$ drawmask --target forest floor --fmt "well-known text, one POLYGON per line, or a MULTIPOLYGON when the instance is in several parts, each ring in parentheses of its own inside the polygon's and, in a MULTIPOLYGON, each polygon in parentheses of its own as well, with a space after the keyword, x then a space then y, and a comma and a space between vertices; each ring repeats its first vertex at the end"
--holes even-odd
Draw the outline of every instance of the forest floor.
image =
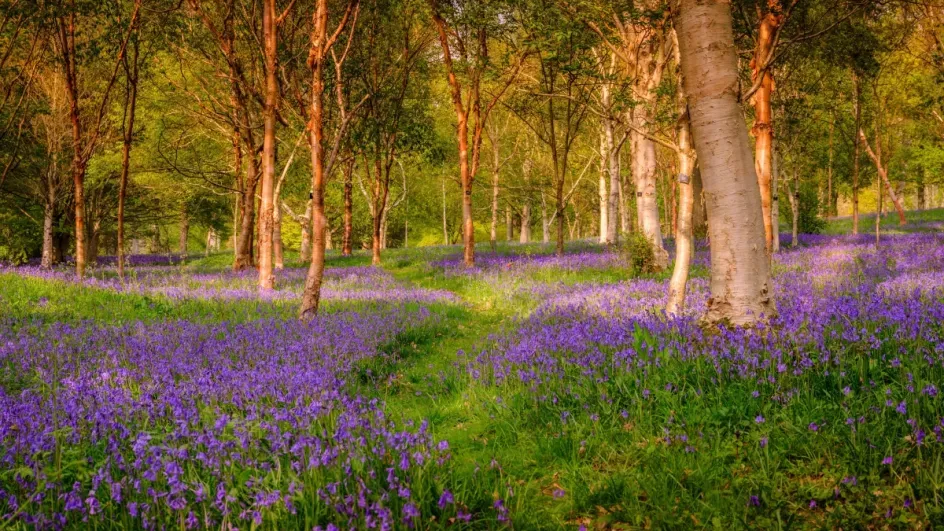
POLYGON ((632 276, 625 256, 590 242, 575 242, 561 258, 541 244, 479 246, 477 267, 465 269, 455 246, 385 251, 382 268, 369 267, 369 254, 328 257, 323 316, 306 325, 294 319, 305 270, 297 261, 278 274, 276 293, 258 295, 253 272, 229 273, 230 255, 222 254, 171 265, 140 256, 124 282, 106 265, 80 283, 65 269, 47 273, 31 266, 0 271, 0 528, 238 527, 243 528, 516 528, 520 529, 751 528, 933 528, 944 524, 944 396, 944 210, 937 210, 900 229, 889 217, 879 246, 863 220, 863 236, 802 235, 796 249, 786 245, 773 261, 778 314, 765 329, 705 331, 696 323, 707 296, 708 250, 698 245, 686 314, 670 318, 662 314, 667 274, 632 276))

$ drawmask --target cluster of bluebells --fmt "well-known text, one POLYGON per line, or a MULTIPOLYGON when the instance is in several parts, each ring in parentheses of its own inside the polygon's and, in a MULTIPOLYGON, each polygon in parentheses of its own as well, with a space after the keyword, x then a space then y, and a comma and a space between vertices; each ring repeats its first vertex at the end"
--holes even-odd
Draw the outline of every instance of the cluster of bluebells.
MULTIPOLYGON (((730 386, 752 390, 753 403, 744 423, 763 435, 762 447, 772 429, 771 416, 827 382, 852 421, 850 433, 869 429, 868 451, 877 453, 872 464, 877 469, 886 454, 942 441, 944 407, 937 394, 944 368, 944 234, 924 233, 885 237, 879 248, 859 238, 814 236, 802 247, 776 255, 774 287, 778 315, 759 328, 705 330, 696 320, 707 304, 708 281, 697 278, 690 282, 686 311, 676 316, 664 315, 667 282, 641 279, 612 284, 587 284, 549 296, 534 313, 518 321, 510 331, 494 335, 472 352, 460 355, 459 368, 481 385, 517 388, 551 407, 582 405, 591 420, 606 412, 649 402, 668 395, 718 393, 730 386)), ((822 418, 804 419, 802 427, 812 437, 843 428, 822 418)), ((684 439, 679 448, 694 449, 684 439)))
MULTIPOLYGON (((185 262, 188 255, 171 253, 156 253, 154 254, 136 254, 126 255, 124 258, 125 265, 129 267, 144 267, 177 265, 185 262)), ((118 257, 114 255, 97 256, 94 266, 117 266, 118 262, 118 257)), ((41 263, 40 257, 29 260, 28 265, 37 266, 41 263)), ((63 261, 67 265, 74 265, 74 257, 69 256, 63 261)))
MULTIPOLYGON (((131 269, 124 280, 118 277, 114 268, 98 268, 79 280, 71 269, 46 270, 34 265, 7 269, 21 275, 44 279, 80 283, 86 286, 126 293, 157 294, 174 300, 189 299, 287 301, 299 301, 303 291, 307 268, 295 268, 275 271, 277 290, 260 292, 257 286, 259 273, 253 268, 237 272, 230 271, 200 272, 175 268, 142 266, 131 269)), ((458 298, 449 291, 424 289, 398 282, 391 274, 377 267, 362 267, 326 268, 322 290, 322 299, 328 301, 352 301, 394 303, 459 303, 458 298)))
POLYGON ((438 479, 450 457, 448 443, 434 441, 424 424, 398 423, 388 417, 381 402, 361 396, 351 379, 373 379, 372 386, 385 383, 369 369, 399 333, 434 319, 426 309, 381 312, 339 312, 309 322, 262 320, 246 324, 173 322, 106 327, 90 324, 51 324, 0 322, 0 469, 0 518, 40 528, 82 527, 106 520, 133 527, 159 528, 172 521, 185 528, 233 528, 294 519, 310 529, 316 525, 367 528, 413 527, 434 516, 454 516, 458 508, 451 494, 440 494, 438 479))

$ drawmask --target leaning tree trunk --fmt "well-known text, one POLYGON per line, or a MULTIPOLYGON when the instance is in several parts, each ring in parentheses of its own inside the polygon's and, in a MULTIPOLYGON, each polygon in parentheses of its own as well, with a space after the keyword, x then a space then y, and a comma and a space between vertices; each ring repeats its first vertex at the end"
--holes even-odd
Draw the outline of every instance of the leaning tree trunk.
POLYGON ((728 322, 737 325, 749 325, 775 315, 776 309, 770 291, 770 267, 766 253, 761 202, 743 112, 738 101, 738 73, 729 0, 682 0, 677 22, 684 87, 688 95, 692 134, 699 159, 707 202, 711 245, 711 295, 704 323, 728 322))
POLYGON ((868 155, 872 160, 876 167, 881 180, 885 185, 899 218, 899 225, 904 225, 907 223, 904 209, 900 197, 895 191, 888 176, 888 165, 883 163, 880 134, 876 133, 875 144, 875 149, 873 150, 862 129, 859 129, 859 139, 864 146, 868 155))

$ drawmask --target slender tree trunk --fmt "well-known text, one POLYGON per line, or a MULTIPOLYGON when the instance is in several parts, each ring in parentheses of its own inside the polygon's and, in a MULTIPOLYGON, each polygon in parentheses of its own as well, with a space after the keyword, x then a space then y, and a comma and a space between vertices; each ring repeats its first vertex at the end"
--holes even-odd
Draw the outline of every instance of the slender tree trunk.
POLYGON ((489 129, 489 137, 492 149, 492 180, 491 203, 490 245, 493 252, 497 249, 497 239, 498 223, 500 170, 501 166, 499 137, 498 127, 491 126, 489 129))
POLYGON ((774 81, 769 69, 760 71, 774 44, 774 36, 781 21, 780 16, 772 12, 768 12, 762 16, 759 24, 757 44, 754 57, 751 63, 753 80, 757 80, 758 75, 762 77, 759 87, 754 96, 755 119, 752 131, 755 137, 755 169, 761 197, 761 202, 764 218, 766 249, 769 255, 773 250, 773 234, 775 229, 772 223, 772 190, 771 183, 773 130, 772 123, 771 98, 774 88, 774 81))
MULTIPOLYGON (((876 248, 880 243, 881 220, 883 207, 883 197, 881 180, 877 180, 876 185, 877 198, 878 200, 877 209, 875 219, 875 240, 876 248)), ((877 151, 880 148, 876 147, 877 151)), ((877 138, 877 145, 879 142, 877 138)))
POLYGON ((276 114, 278 91, 276 64, 277 28, 275 0, 263 0, 263 26, 265 69, 265 88, 264 123, 260 212, 259 229, 259 270, 258 285, 261 290, 274 290, 273 257, 273 243, 275 202, 276 114))
POLYGON ((678 89, 677 104, 679 111, 679 118, 677 126, 678 162, 679 170, 678 183, 680 195, 677 226, 675 234, 676 256, 672 276, 670 280, 666 314, 673 315, 679 313, 685 306, 686 288, 692 257, 694 253, 694 243, 692 230, 693 222, 694 193, 692 179, 695 169, 695 152, 692 144, 688 100, 680 80, 678 89))
POLYGON ((507 205, 505 211, 506 237, 506 241, 513 241, 513 222, 512 209, 510 205, 507 205))
POLYGON ((630 233, 632 228, 630 223, 629 212, 628 198, 627 198, 624 190, 625 186, 624 181, 620 178, 618 188, 618 197, 619 205, 618 207, 620 219, 620 230, 624 233, 630 233))
POLYGON ((342 250, 342 256, 351 256, 353 250, 352 246, 353 224, 353 175, 355 163, 355 157, 351 156, 345 165, 344 174, 344 198, 342 250))
POLYGON ((620 177, 619 150, 614 137, 615 126, 612 120, 606 119, 604 132, 606 147, 606 164, 609 181, 608 186, 606 231, 606 243, 612 245, 618 242, 618 228, 620 209, 620 177))
MULTIPOLYGON (((541 197, 541 208, 542 230, 542 242, 546 244, 550 242, 550 222, 547 208, 545 195, 542 192, 541 197)), ((558 229, 562 232, 563 224, 559 221, 564 219, 562 215, 559 215, 558 229)), ((559 244, 558 250, 558 254, 561 254, 561 248, 559 244)), ((560 209, 558 214, 563 211, 560 209)))
POLYGON ((312 236, 311 234, 312 220, 313 200, 310 199, 307 203, 305 212, 301 224, 300 260, 304 262, 311 260, 311 248, 312 236))
POLYGON ((660 269, 664 269, 668 262, 668 255, 663 246, 658 198, 656 193, 657 179, 656 171, 657 169, 655 145, 651 140, 633 131, 631 135, 631 142, 633 161, 633 174, 636 190, 636 206, 638 226, 649 241, 652 247, 655 260, 655 266, 660 269))
POLYGON ((178 251, 180 255, 186 256, 188 247, 189 229, 189 215, 185 209, 181 214, 179 230, 178 251))
POLYGON ((693 195, 693 234, 700 236, 707 234, 707 215, 703 193, 703 186, 700 171, 696 164, 692 177, 693 195))
MULTIPOLYGON (((281 208, 275 207, 273 211, 273 254, 274 268, 277 270, 284 270, 284 243, 282 237, 282 215, 281 208)), ((279 198, 280 194, 276 192, 274 199, 275 206, 279 204, 279 198)))
POLYGON ((677 25, 685 91, 688 95, 692 134, 699 159, 707 201, 711 244, 711 295, 704 321, 709 324, 724 321, 737 325, 748 325, 777 314, 770 290, 770 271, 764 243, 763 214, 743 112, 737 100, 738 74, 729 0, 682 0, 677 25))
POLYGON ((798 170, 794 166, 792 182, 787 186, 788 192, 788 198, 790 202, 791 212, 791 221, 792 225, 791 234, 791 247, 798 247, 798 237, 799 205, 799 196, 798 192, 799 188, 799 181, 798 170))
POLYGON ((526 192, 521 212, 521 226, 519 236, 520 243, 529 243, 531 238, 531 224, 530 181, 532 165, 531 160, 527 159, 523 162, 522 168, 525 184, 526 192))
POLYGON ((864 146, 868 155, 872 160, 875 165, 881 181, 885 183, 888 194, 897 212, 899 219, 899 225, 904 225, 907 223, 903 205, 900 198, 893 188, 888 176, 888 165, 883 163, 881 140, 880 135, 876 132, 875 145, 875 149, 873 150, 862 129, 859 129, 859 139, 864 146))
POLYGON ((826 212, 826 217, 828 218, 836 215, 835 208, 835 203, 833 191, 833 173, 834 151, 834 133, 835 121, 831 114, 829 137, 828 159, 827 174, 827 189, 826 212))
POLYGON ((609 217, 608 210, 608 201, 609 197, 608 188, 608 184, 609 174, 607 165, 608 157, 608 147, 606 142, 605 127, 605 120, 601 119, 600 146, 599 198, 599 243, 606 244, 608 233, 607 226, 609 217))
MULTIPOLYGON (((328 11, 327 0, 316 0, 316 7, 313 19, 312 42, 308 62, 312 75, 311 113, 310 124, 310 144, 312 175, 312 256, 310 266, 307 273, 300 311, 300 319, 310 319, 317 315, 321 298, 321 289, 325 265, 326 243, 325 235, 327 223, 325 212, 324 196, 325 165, 323 144, 324 86, 323 71, 325 58, 331 45, 328 39, 327 28, 328 11)), ((346 14, 341 27, 346 23, 346 14)), ((353 3, 347 8, 349 13, 353 3)))
POLYGON ((122 163, 120 176, 117 213, 117 265, 119 278, 124 279, 125 257, 124 253, 125 243, 125 210, 130 167, 130 155, 133 141, 139 69, 139 41, 134 39, 132 49, 132 56, 130 61, 124 60, 127 87, 126 94, 122 137, 122 163))
MULTIPOLYGON (((852 234, 856 236, 859 232, 859 200, 858 195, 860 160, 860 135, 854 133, 854 151, 853 164, 852 187, 852 234)), ((852 80, 854 88, 853 93, 853 101, 855 121, 855 131, 858 132, 861 127, 861 110, 860 106, 861 92, 861 88, 858 76, 854 71, 852 75, 852 80)))
POLYGON ((48 171, 45 179, 46 183, 46 198, 44 202, 43 233, 43 238, 41 267, 44 269, 51 269, 54 263, 54 235, 53 231, 55 218, 56 196, 56 188, 53 183, 57 177, 52 172, 57 170, 55 163, 52 169, 48 171))
POLYGON ((446 182, 444 177, 442 184, 442 214, 443 240, 444 245, 449 245, 450 243, 448 229, 446 193, 446 182))
POLYGON ((777 141, 773 138, 772 143, 771 189, 772 196, 771 213, 771 223, 773 230, 772 251, 776 253, 780 251, 779 207, 779 194, 778 189, 780 178, 779 171, 780 163, 779 159, 780 155, 777 148, 777 141))

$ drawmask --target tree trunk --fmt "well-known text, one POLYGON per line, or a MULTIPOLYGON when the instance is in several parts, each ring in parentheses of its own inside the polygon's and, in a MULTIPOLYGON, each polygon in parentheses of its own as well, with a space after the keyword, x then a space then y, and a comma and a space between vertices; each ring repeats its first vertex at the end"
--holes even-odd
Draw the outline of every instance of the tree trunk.
MULTIPOLYGON (((310 319, 317 315, 320 303, 322 282, 324 273, 326 248, 325 233, 327 222, 325 214, 324 195, 325 166, 323 140, 323 124, 324 106, 323 102, 324 86, 323 71, 325 58, 331 45, 328 41, 327 27, 328 11, 327 0, 316 0, 316 10, 313 18, 312 41, 308 62, 312 75, 310 134, 310 144, 312 175, 312 255, 310 265, 307 273, 300 311, 300 319, 310 319)), ((346 23, 346 14, 341 27, 346 23)))
POLYGON ((775 253, 780 251, 779 209, 779 194, 778 189, 780 178, 779 172, 780 160, 780 155, 777 149, 777 141, 773 138, 772 143, 771 187, 772 198, 771 209, 771 224, 773 229, 772 250, 775 253))
MULTIPOLYGON (((273 211, 273 254, 274 268, 277 270, 284 270, 284 244, 281 231, 282 225, 282 216, 281 209, 276 207, 273 211)), ((274 201, 277 206, 279 199, 279 194, 276 194, 274 201)))
POLYGON ((493 252, 497 249, 497 242, 499 199, 499 188, 501 163, 500 156, 499 134, 496 127, 489 127, 489 137, 492 148, 492 181, 491 204, 490 246, 493 252))
POLYGON ((525 184, 526 191, 521 213, 521 225, 519 235, 519 239, 520 243, 529 243, 531 238, 531 225, 530 180, 532 165, 531 160, 527 159, 523 163, 522 168, 525 184))
POLYGON ((513 220, 512 209, 510 205, 508 205, 505 211, 506 237, 506 241, 512 241, 514 235, 513 232, 513 220))
POLYGON ((834 151, 834 133, 835 121, 832 115, 831 116, 829 135, 828 161, 827 172, 827 188, 826 211, 826 218, 837 215, 834 195, 833 190, 833 173, 834 151))
POLYGON ((124 279, 125 258, 124 254, 125 240, 125 209, 130 167, 130 156, 133 140, 139 71, 139 39, 134 39, 132 49, 131 61, 123 60, 126 76, 126 94, 123 120, 122 143, 122 163, 120 176, 117 213, 117 269, 119 278, 124 279))
POLYGON ((46 198, 44 202, 43 235, 41 266, 44 269, 51 269, 55 262, 54 235, 55 212, 57 195, 57 188, 55 185, 59 176, 54 173, 58 171, 58 165, 53 162, 45 177, 45 186, 46 198))
POLYGON ((307 202, 305 212, 301 224, 300 260, 304 262, 311 260, 311 248, 312 234, 311 236, 313 202, 311 199, 307 202))
POLYGON ((859 232, 859 200, 858 195, 860 160, 860 135, 856 134, 861 128, 861 109, 860 105, 861 93, 861 88, 857 74, 853 71, 852 80, 854 88, 853 95, 853 103, 855 120, 854 145, 853 170, 852 181, 852 234, 856 236, 859 232))
POLYGON ((707 323, 728 322, 737 325, 749 325, 775 315, 776 311, 770 291, 770 266, 766 255, 761 202, 743 112, 738 102, 738 73, 729 0, 682 0, 677 25, 685 91, 688 95, 692 133, 701 168, 709 215, 709 231, 711 243, 711 295, 703 321, 707 323))
POLYGON ((625 185, 623 180, 620 178, 618 189, 618 199, 619 205, 618 207, 620 219, 620 230, 624 233, 631 233, 631 227, 629 215, 629 207, 624 189, 625 185))
POLYGON ((607 227, 609 217, 608 210, 608 203, 609 195, 607 186, 609 175, 607 164, 608 156, 608 147, 606 142, 605 127, 605 120, 601 118, 600 151, 599 195, 599 243, 606 244, 608 232, 607 227))
POLYGON ((631 147, 633 162, 632 170, 636 191, 636 206, 638 226, 650 243, 653 251, 655 268, 664 269, 668 263, 668 252, 664 249, 661 228, 659 206, 656 191, 657 182, 656 169, 656 155, 654 142, 635 132, 631 132, 631 147))
POLYGON ((788 194, 791 210, 791 217, 792 227, 791 234, 792 238, 791 243, 792 247, 798 247, 798 231, 799 209, 799 196, 798 192, 799 188, 799 181, 798 170, 794 167, 794 173, 792 182, 787 186, 788 194))
MULTIPOLYGON (((545 195, 542 192, 541 197, 541 207, 542 229, 542 242, 546 244, 550 242, 550 221, 549 221, 547 208, 545 195)), ((559 215, 558 229, 562 232, 563 223, 559 222, 563 219, 563 215, 559 215)), ((560 254, 560 245, 558 248, 558 254, 560 254)), ((560 209, 558 213, 563 212, 560 209)))
POLYGON ((609 180, 608 187, 606 233, 605 243, 612 245, 618 242, 618 223, 620 196, 619 150, 614 138, 614 124, 612 120, 606 119, 604 133, 607 150, 606 155, 607 160, 606 164, 609 180))
POLYGON ((442 206, 443 204, 442 213, 443 241, 444 246, 450 244, 448 229, 446 193, 446 182, 445 177, 442 182, 442 206))
POLYGON ((276 111, 278 91, 276 64, 277 28, 275 0, 263 0, 263 27, 265 70, 265 89, 263 147, 259 231, 259 270, 258 285, 261 290, 274 290, 273 257, 273 247, 275 190, 276 111))
POLYGON ((859 139, 864 146, 868 155, 872 160, 875 165, 880 178, 884 183, 888 192, 889 198, 891 199, 899 217, 899 225, 905 225, 907 222, 903 206, 900 197, 895 191, 888 176, 888 166, 883 163, 881 140, 880 135, 876 132, 875 145, 875 149, 873 150, 865 135, 863 130, 859 128, 859 139))
POLYGON ((676 232, 675 231, 676 256, 672 276, 670 280, 666 314, 673 315, 679 313, 684 307, 687 281, 692 257, 694 253, 694 243, 692 230, 693 224, 694 190, 692 176, 695 170, 695 153, 692 145, 688 101, 681 82, 679 82, 677 104, 679 111, 677 130, 678 158, 679 171, 678 182, 680 196, 676 232))
POLYGON ((877 247, 880 243, 880 238, 881 222, 883 207, 883 202, 882 185, 881 180, 877 180, 876 185, 877 199, 878 201, 875 219, 875 243, 877 247))
POLYGON ((703 191, 703 187, 700 169, 696 165, 692 177, 693 199, 693 234, 701 237, 707 235, 707 212, 705 206, 705 201, 703 191))
POLYGON ((343 191, 344 195, 343 229, 342 244, 342 256, 351 256, 353 250, 352 246, 353 224, 353 175, 355 159, 352 155, 345 166, 344 173, 344 187, 343 191))
POLYGON ((752 131, 755 137, 755 168, 761 199, 764 221, 766 249, 769 255, 773 250, 773 234, 775 229, 772 223, 772 194, 771 187, 773 131, 772 124, 771 98, 774 87, 774 81, 769 69, 760 72, 774 45, 774 36, 781 21, 781 17, 773 12, 768 12, 762 16, 759 24, 757 44, 754 57, 751 63, 753 81, 757 81, 758 76, 762 76, 759 87, 753 97, 755 112, 755 119, 752 131))
POLYGON ((188 247, 189 229, 189 216, 185 209, 181 214, 179 230, 178 250, 180 255, 186 256, 188 247))

